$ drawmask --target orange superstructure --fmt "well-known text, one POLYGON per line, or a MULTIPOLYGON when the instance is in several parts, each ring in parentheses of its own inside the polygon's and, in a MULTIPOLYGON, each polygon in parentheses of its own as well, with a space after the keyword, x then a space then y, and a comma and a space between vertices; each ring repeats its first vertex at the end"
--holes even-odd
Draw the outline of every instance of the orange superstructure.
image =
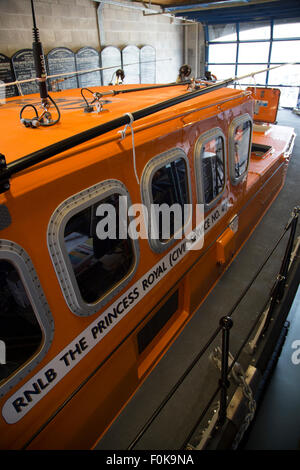
MULTIPOLYGON (((14 356, 10 366, 7 347, 7 360, 0 384, 1 417, 0 421, 1 449, 86 449, 93 448, 198 308, 249 236, 283 186, 294 137, 293 129, 269 123, 266 131, 253 127, 255 102, 250 91, 222 88, 132 122, 124 135, 119 133, 124 127, 108 132, 13 175, 10 179, 10 189, 0 194, 1 223, 0 257, 3 261, 1 275, 7 277, 6 295, 11 305, 17 304, 17 316, 28 321, 22 333, 12 334, 13 326, 8 326, 9 344, 14 356), (125 196, 130 203, 148 205, 165 197, 170 170, 177 179, 167 194, 181 194, 181 203, 192 204, 190 224, 192 231, 196 228, 196 203, 204 206, 204 242, 201 248, 187 250, 186 239, 152 242, 147 238, 99 245, 95 234, 98 208, 104 202, 113 202, 115 195, 125 196), (16 344, 22 348, 23 340, 28 352, 25 358, 18 354, 16 344), (33 331, 33 315, 36 321, 33 331)), ((8 165, 22 157, 114 119, 188 92, 184 86, 108 96, 101 112, 84 113, 80 89, 51 94, 61 110, 61 120, 55 127, 34 129, 26 128, 19 121, 19 110, 25 104, 39 103, 39 98, 34 95, 9 99, 0 109, 1 129, 0 151, 5 157, 8 165)))

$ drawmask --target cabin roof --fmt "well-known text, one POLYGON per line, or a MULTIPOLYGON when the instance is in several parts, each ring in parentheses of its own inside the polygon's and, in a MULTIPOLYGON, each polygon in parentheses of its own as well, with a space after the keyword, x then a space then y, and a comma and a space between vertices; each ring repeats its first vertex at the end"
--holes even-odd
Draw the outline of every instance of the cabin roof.
MULTIPOLYGON (((140 91, 112 96, 104 96, 103 99, 108 101, 104 106, 104 110, 99 114, 95 112, 86 114, 83 109, 85 105, 79 89, 66 90, 49 94, 56 101, 61 113, 61 121, 52 127, 26 128, 20 121, 19 115, 22 107, 26 104, 34 104, 40 107, 40 98, 38 94, 12 98, 8 99, 6 103, 0 107, 2 128, 0 144, 0 153, 5 155, 7 164, 54 143, 119 117, 127 113, 131 113, 168 99, 187 93, 187 85, 167 88, 162 88, 140 91)), ((187 112, 195 107, 195 101, 198 108, 213 104, 221 100, 241 96, 241 91, 230 88, 222 88, 182 103, 143 119, 144 122, 159 121, 168 114, 187 112)), ((139 85, 124 85, 120 87, 101 87, 91 88, 91 90, 101 92, 113 89, 117 90, 121 88, 137 88, 139 85)), ((31 107, 24 111, 24 117, 33 117, 34 113, 31 107)), ((56 112, 52 105, 50 110, 55 120, 56 112)), ((90 103, 92 96, 86 91, 86 97, 90 103)))

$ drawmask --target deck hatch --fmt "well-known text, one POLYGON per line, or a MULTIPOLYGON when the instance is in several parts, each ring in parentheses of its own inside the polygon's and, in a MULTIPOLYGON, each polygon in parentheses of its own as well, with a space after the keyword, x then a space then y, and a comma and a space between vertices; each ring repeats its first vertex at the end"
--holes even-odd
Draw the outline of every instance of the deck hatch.
POLYGON ((256 143, 252 143, 251 150, 252 157, 253 156, 257 158, 264 158, 268 152, 272 150, 272 147, 268 145, 265 145, 256 143))
POLYGON ((141 354, 166 324, 175 313, 178 309, 179 297, 178 290, 176 290, 163 305, 150 320, 140 331, 137 336, 139 354, 141 354))

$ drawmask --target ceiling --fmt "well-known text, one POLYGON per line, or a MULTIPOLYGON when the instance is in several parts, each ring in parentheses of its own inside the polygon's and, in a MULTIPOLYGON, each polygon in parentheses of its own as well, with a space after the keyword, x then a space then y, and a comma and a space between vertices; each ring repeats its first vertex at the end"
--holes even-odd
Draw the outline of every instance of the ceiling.
MULTIPOLYGON (((149 0, 137 0, 144 4, 149 5, 149 3, 153 5, 159 5, 163 7, 170 6, 176 6, 180 5, 183 6, 195 4, 204 4, 220 2, 221 0, 186 0, 188 1, 182 0, 153 0, 149 2, 149 0)), ((231 0, 222 0, 223 2, 229 1, 231 0)))
POLYGON ((168 12, 187 19, 196 21, 207 24, 220 24, 247 21, 253 21, 277 19, 300 18, 300 0, 186 0, 152 0, 147 1, 139 0, 145 5, 161 5, 163 12, 168 12))

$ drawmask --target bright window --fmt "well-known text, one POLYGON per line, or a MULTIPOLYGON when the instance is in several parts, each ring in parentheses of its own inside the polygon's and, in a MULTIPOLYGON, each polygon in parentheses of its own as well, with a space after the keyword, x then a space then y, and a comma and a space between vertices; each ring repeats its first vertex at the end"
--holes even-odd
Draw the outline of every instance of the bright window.
MULTIPOLYGON (((272 49, 271 58, 271 62, 277 63, 285 63, 289 62, 293 63, 296 62, 300 62, 300 40, 295 41, 283 41, 273 42, 272 49)), ((300 34, 300 24, 299 26, 299 36, 300 34)))
POLYGON ((254 86, 254 82, 250 74, 262 69, 289 62, 296 65, 267 71, 255 76, 255 82, 262 86, 282 86, 282 91, 280 101, 280 105, 284 107, 296 107, 300 88, 300 17, 287 20, 242 22, 228 25, 211 25, 206 27, 207 51, 208 62, 205 68, 216 76, 219 81, 236 76, 238 77, 248 73, 249 77, 239 80, 242 85, 254 86), (297 94, 296 85, 299 89, 297 94))
POLYGON ((230 160, 231 178, 233 183, 237 183, 241 181, 248 168, 248 163, 249 159, 251 142, 252 132, 252 122, 248 115, 244 115, 233 120, 230 127, 230 160))
POLYGON ((300 29, 299 21, 285 19, 283 20, 275 20, 274 24, 273 37, 276 38, 293 38, 298 37, 300 36, 300 32, 299 27, 300 29))
POLYGON ((235 66, 233 65, 211 65, 210 68, 211 73, 216 76, 218 80, 227 79, 225 78, 231 77, 235 77, 235 66))
POLYGON ((209 61, 213 63, 232 63, 236 61, 236 44, 232 43, 234 44, 213 44, 210 46, 209 53, 209 61))
POLYGON ((269 82, 273 84, 274 85, 283 85, 281 84, 299 86, 300 84, 300 65, 289 65, 287 66, 274 69, 269 72, 269 82))
POLYGON ((239 28, 239 39, 242 40, 249 40, 266 39, 270 39, 271 28, 270 27, 270 23, 254 22, 250 22, 252 23, 240 23, 239 28))
POLYGON ((241 43, 239 47, 239 63, 265 63, 268 61, 269 47, 269 42, 250 42, 248 43, 241 43))
MULTIPOLYGON (((239 77, 242 76, 247 75, 253 72, 261 70, 267 68, 267 64, 262 64, 260 65, 238 65, 238 69, 237 74, 239 77)), ((239 83, 244 84, 249 84, 253 85, 258 84, 264 84, 266 80, 266 78, 267 73, 263 72, 258 74, 254 75, 254 78, 249 78, 249 77, 239 80, 239 83)))

